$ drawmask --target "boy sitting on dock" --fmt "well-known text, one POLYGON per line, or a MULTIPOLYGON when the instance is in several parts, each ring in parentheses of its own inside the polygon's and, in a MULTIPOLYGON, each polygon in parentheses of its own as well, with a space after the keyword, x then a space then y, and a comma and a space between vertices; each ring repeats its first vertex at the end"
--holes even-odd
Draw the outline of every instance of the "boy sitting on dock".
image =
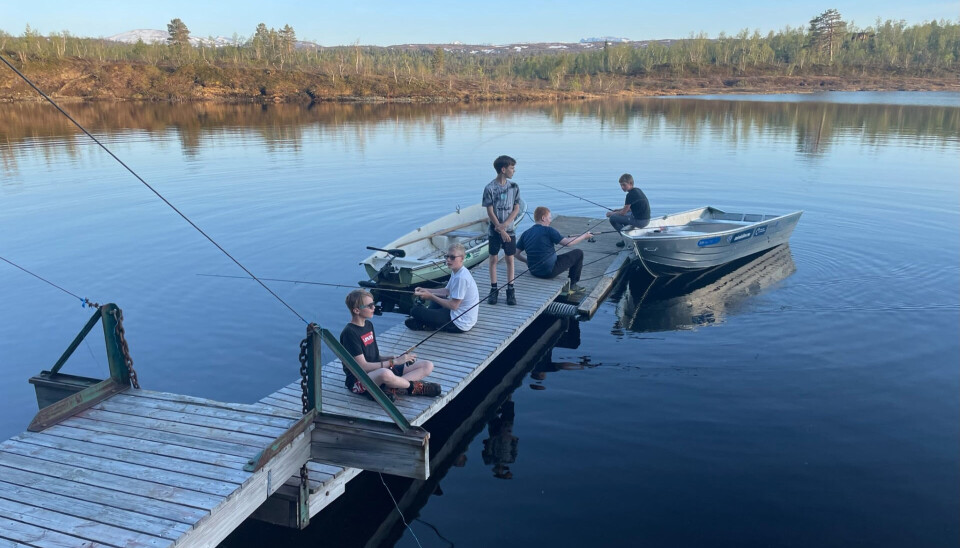
MULTIPOLYGON (((375 306, 373 296, 365 290, 357 289, 347 295, 345 302, 351 313, 351 321, 344 328, 340 335, 340 342, 374 383, 378 383, 392 401, 398 395, 438 396, 441 392, 440 384, 420 381, 433 371, 433 363, 426 360, 418 360, 415 353, 406 353, 399 356, 380 356, 374 329, 371 319, 375 306)), ((343 369, 346 375, 345 386, 353 392, 373 399, 363 385, 344 365, 343 369)))
POLYGON ((519 212, 519 186, 509 179, 515 174, 516 159, 503 155, 496 158, 493 165, 497 173, 496 178, 486 185, 483 191, 481 206, 485 207, 490 221, 488 238, 489 244, 489 263, 491 290, 487 300, 488 304, 496 304, 498 300, 498 283, 496 266, 500 249, 504 250, 507 275, 506 300, 507 305, 516 305, 515 290, 513 284, 515 268, 516 237, 513 231, 513 224, 519 212))
MULTIPOLYGON (((630 225, 636 228, 645 228, 650 222, 650 206, 648 200, 642 191, 634 186, 634 179, 630 173, 624 173, 619 179, 620 189, 627 193, 624 206, 619 209, 608 211, 606 215, 614 229, 619 233, 625 226, 630 225)), ((615 245, 622 248, 625 244, 622 240, 615 245)))
POLYGON ((412 317, 405 320, 405 325, 412 330, 427 330, 440 329, 447 332, 464 333, 473 327, 478 319, 479 295, 477 286, 470 272, 463 264, 466 252, 465 247, 461 244, 457 243, 450 245, 444 258, 452 273, 446 285, 443 289, 429 289, 417 286, 414 295, 427 301, 428 306, 417 305, 412 308, 410 313, 412 317))
POLYGON ((589 231, 574 237, 564 237, 555 229, 551 227, 552 215, 548 207, 540 206, 534 210, 534 219, 536 224, 523 232, 517 244, 517 249, 524 252, 526 256, 518 254, 518 258, 528 264, 531 274, 541 278, 554 278, 562 272, 569 270, 570 288, 572 294, 584 290, 578 284, 582 269, 584 256, 583 251, 576 249, 558 255, 554 248, 557 243, 565 247, 574 245, 593 236, 589 231))

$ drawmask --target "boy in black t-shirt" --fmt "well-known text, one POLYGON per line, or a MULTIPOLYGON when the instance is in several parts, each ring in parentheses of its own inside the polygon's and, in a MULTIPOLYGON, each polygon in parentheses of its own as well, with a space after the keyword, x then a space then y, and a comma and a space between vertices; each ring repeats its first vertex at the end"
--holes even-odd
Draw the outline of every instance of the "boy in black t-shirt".
MULTIPOLYGON (((630 225, 636 228, 645 228, 650 222, 650 206, 648 200, 642 191, 634 186, 634 179, 629 173, 625 173, 619 178, 619 183, 622 190, 627 193, 624 207, 605 213, 616 232, 621 232, 625 226, 630 225)), ((617 247, 624 247, 623 241, 617 243, 617 247)))
MULTIPOLYGON (((351 321, 344 328, 340 335, 340 342, 374 383, 378 383, 392 400, 395 395, 411 395, 438 396, 441 392, 440 384, 421 381, 434 370, 432 362, 425 360, 418 360, 414 353, 406 353, 399 356, 381 356, 377 345, 373 324, 369 321, 375 306, 373 297, 369 292, 358 289, 349 293, 345 300, 346 306, 351 312, 351 321)), ((346 387, 355 393, 371 397, 361 382, 344 366, 346 387)))

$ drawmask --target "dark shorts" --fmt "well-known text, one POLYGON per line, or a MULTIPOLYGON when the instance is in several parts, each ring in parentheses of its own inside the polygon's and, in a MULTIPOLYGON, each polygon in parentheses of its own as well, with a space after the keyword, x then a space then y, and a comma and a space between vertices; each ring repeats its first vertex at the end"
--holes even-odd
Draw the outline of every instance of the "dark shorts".
POLYGON ((512 241, 508 242, 503 242, 501 236, 498 232, 491 231, 488 235, 489 237, 489 250, 490 256, 496 256, 502 248, 506 256, 514 256, 516 252, 516 236, 513 232, 507 231, 512 241))
MULTIPOLYGON (((363 384, 359 381, 352 374, 348 373, 346 375, 345 384, 346 388, 350 389, 354 394, 362 394, 366 392, 366 389, 363 384)), ((391 369, 396 376, 402 376, 407 365, 412 362, 408 362, 403 364, 395 364, 391 369)))

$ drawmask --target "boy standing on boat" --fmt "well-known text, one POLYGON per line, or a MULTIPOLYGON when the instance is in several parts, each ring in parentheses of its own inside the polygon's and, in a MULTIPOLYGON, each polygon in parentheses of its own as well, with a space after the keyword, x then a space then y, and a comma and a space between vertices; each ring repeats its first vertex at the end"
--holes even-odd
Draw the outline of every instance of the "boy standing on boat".
POLYGON ((479 296, 477 286, 469 270, 464 267, 465 247, 458 243, 450 246, 445 256, 445 260, 452 273, 445 287, 441 289, 429 289, 417 286, 414 295, 427 301, 428 306, 416 305, 410 311, 411 317, 404 322, 407 327, 414 330, 424 330, 441 329, 446 332, 461 333, 468 331, 476 324, 478 318, 479 296))
POLYGON ((557 230, 550 226, 552 219, 552 215, 548 207, 540 206, 534 210, 534 219, 536 224, 523 232, 517 244, 517 249, 525 253, 525 257, 521 255, 520 259, 528 264, 531 274, 541 278, 553 278, 565 271, 569 271, 570 287, 570 292, 574 293, 584 290, 578 284, 582 269, 584 257, 583 251, 576 249, 558 255, 553 247, 557 244, 566 247, 574 245, 593 236, 589 231, 574 237, 563 237, 557 230))
POLYGON ((516 162, 513 158, 503 155, 495 159, 493 166, 498 174, 483 190, 481 206, 485 207, 490 220, 489 237, 489 263, 491 291, 487 300, 489 304, 496 304, 498 300, 498 283, 496 266, 500 249, 504 250, 507 275, 506 301, 508 305, 516 305, 515 290, 513 284, 515 268, 516 238, 513 228, 513 224, 519 212, 519 186, 509 179, 514 175, 516 162))
MULTIPOLYGON (((627 193, 624 207, 605 213, 616 232, 621 232, 625 226, 630 225, 636 228, 645 228, 650 222, 650 206, 648 200, 642 191, 634 186, 634 179, 629 173, 625 173, 619 178, 619 183, 622 190, 627 193)), ((620 241, 616 244, 619 248, 624 246, 624 242, 620 241)))
MULTIPOLYGON (((420 381, 433 371, 433 363, 426 360, 418 360, 415 353, 406 353, 399 356, 380 356, 373 325, 370 319, 374 313, 375 303, 371 294, 365 290, 357 289, 347 295, 345 302, 351 313, 351 321, 344 328, 340 335, 340 342, 373 382, 378 383, 392 401, 396 395, 408 395, 439 396, 442 388, 436 383, 420 381)), ((353 392, 372 399, 363 384, 344 366, 346 377, 345 386, 353 392)))

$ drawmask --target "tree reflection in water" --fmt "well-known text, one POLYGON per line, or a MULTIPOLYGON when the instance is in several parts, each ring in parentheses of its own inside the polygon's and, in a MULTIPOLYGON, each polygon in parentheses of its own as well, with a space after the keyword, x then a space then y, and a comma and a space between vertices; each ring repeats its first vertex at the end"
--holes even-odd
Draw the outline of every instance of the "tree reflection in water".
MULTIPOLYGON (((63 105, 66 111, 95 135, 120 139, 146 138, 178 141, 184 155, 192 158, 204 147, 241 138, 257 141, 268 154, 300 150, 307 134, 345 139, 360 150, 381 129, 395 131, 402 135, 417 134, 432 135, 438 146, 444 144, 447 121, 467 117, 523 126, 531 117, 544 118, 559 126, 573 120, 593 120, 601 133, 629 130, 643 134, 656 134, 665 126, 677 128, 685 142, 694 144, 708 135, 721 138, 729 146, 744 145, 774 133, 795 139, 798 154, 816 157, 827 152, 838 137, 848 132, 873 145, 895 138, 952 140, 960 130, 960 108, 945 106, 869 104, 847 104, 807 101, 765 101, 640 98, 636 99, 539 104, 462 103, 458 104, 392 103, 317 103, 309 105, 278 104, 274 105, 207 103, 70 103, 63 105)), ((52 147, 43 153, 48 162, 59 161, 61 155, 76 159, 87 140, 64 116, 46 103, 11 103, 0 109, 0 164, 8 175, 16 172, 19 158, 38 147, 52 147)))

